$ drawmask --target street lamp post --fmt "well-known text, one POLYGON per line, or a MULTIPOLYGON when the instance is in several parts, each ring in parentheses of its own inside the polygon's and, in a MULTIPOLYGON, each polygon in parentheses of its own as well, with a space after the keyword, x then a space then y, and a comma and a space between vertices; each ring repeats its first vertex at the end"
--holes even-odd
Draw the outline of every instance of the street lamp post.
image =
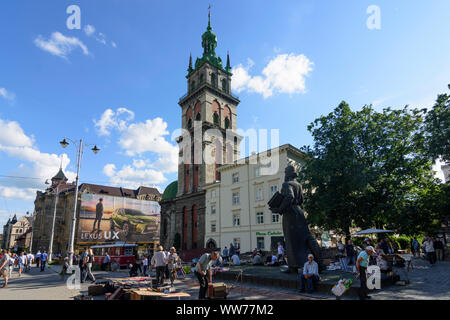
MULTIPOLYGON (((83 152, 83 148, 90 145, 83 145, 82 139, 80 139, 79 144, 68 138, 64 138, 63 141, 60 141, 60 145, 65 148, 70 144, 65 140, 67 139, 72 142, 75 146, 77 150, 77 170, 75 186, 74 204, 74 208, 72 217, 72 221, 70 237, 69 250, 69 263, 71 267, 73 265, 74 245, 75 234, 76 230, 76 218, 77 208, 78 192, 79 174, 81 163, 81 159, 83 152)), ((95 144, 91 150, 96 154, 100 151, 95 144)))
MULTIPOLYGON (((59 196, 59 192, 58 189, 60 185, 63 181, 60 181, 56 187, 55 201, 53 217, 52 225, 51 236, 49 247, 49 255, 48 259, 50 263, 52 260, 52 256, 53 252, 52 251, 53 247, 54 233, 56 217, 57 204, 59 196)), ((46 183, 48 183, 47 180, 46 183)))

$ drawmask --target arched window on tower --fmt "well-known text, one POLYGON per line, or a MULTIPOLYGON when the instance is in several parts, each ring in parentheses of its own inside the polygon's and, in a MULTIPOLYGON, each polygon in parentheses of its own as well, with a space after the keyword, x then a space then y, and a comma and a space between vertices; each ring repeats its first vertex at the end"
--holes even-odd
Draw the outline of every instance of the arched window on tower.
POLYGON ((217 77, 215 73, 212 73, 211 76, 211 83, 213 87, 217 87, 217 77))
POLYGON ((189 106, 186 111, 186 126, 188 129, 191 128, 192 124, 192 108, 189 106))
POLYGON ((195 106, 194 115, 195 113, 195 120, 197 121, 201 121, 201 103, 199 102, 197 102, 195 106))
POLYGON ((213 120, 214 124, 219 125, 219 116, 217 112, 214 112, 213 116, 213 120))
POLYGON ((200 74, 200 84, 204 82, 204 74, 202 74, 204 73, 200 74))
POLYGON ((194 91, 196 86, 196 85, 195 81, 192 81, 191 84, 191 91, 194 91))
POLYGON ((223 109, 223 113, 222 115, 224 118, 224 123, 225 129, 231 128, 231 110, 228 105, 225 105, 223 109))
POLYGON ((222 89, 224 92, 228 92, 227 89, 227 82, 225 78, 223 78, 221 82, 222 82, 222 89))
POLYGON ((228 117, 225 117, 224 126, 225 124, 225 129, 228 129, 230 126, 230 121, 228 117))

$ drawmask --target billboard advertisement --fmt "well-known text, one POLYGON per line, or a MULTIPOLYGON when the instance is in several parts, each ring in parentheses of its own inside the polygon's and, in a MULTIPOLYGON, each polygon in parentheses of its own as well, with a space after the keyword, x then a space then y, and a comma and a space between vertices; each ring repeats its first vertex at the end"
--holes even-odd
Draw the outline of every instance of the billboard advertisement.
POLYGON ((96 194, 82 194, 79 218, 78 223, 78 242, 114 242, 118 241, 131 242, 144 242, 159 241, 160 215, 160 207, 159 202, 120 197, 106 196, 96 194))

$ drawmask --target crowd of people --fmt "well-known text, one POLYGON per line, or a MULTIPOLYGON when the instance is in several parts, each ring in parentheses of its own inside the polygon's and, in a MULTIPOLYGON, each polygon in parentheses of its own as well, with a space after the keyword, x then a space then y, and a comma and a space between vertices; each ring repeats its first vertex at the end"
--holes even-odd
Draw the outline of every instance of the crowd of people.
POLYGON ((21 251, 19 254, 13 252, 9 249, 3 249, 0 255, 0 276, 3 277, 4 281, 2 288, 6 288, 8 284, 8 281, 12 276, 14 269, 17 269, 18 274, 19 278, 22 274, 22 273, 31 271, 32 264, 35 263, 37 268, 40 268, 40 272, 44 272, 47 264, 48 259, 48 255, 45 250, 41 253, 39 250, 35 255, 30 252, 21 251))

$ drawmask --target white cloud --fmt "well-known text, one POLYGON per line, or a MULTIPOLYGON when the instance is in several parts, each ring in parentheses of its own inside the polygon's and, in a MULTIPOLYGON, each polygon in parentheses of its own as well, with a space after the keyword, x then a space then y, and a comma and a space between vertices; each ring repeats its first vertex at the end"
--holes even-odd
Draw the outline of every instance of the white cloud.
POLYGON ((167 130, 167 123, 161 118, 157 118, 143 122, 130 122, 134 117, 134 113, 126 108, 120 108, 115 111, 111 109, 106 109, 99 120, 93 120, 98 130, 98 134, 108 136, 115 130, 119 133, 118 144, 126 156, 137 157, 132 160, 132 165, 125 165, 118 171, 115 164, 106 164, 102 172, 110 178, 110 182, 116 185, 121 183, 131 185, 132 183, 135 185, 141 184, 148 185, 162 183, 166 181, 164 174, 176 172, 178 168, 178 147, 166 140, 166 136, 170 134, 167 130))
MULTIPOLYGON (((0 182, 0 194, 7 198, 30 200, 31 194, 34 196, 36 191, 45 187, 44 182, 54 176, 58 171, 61 164, 61 158, 56 154, 42 153, 34 144, 34 137, 27 136, 17 122, 4 120, 0 119, 0 132, 3 132, 0 136, 0 151, 5 153, 9 157, 24 161, 17 167, 6 175, 15 176, 28 177, 27 179, 9 178, 3 178, 0 182)), ((66 168, 70 161, 66 154, 62 154, 62 168, 66 168)), ((75 179, 75 173, 66 171, 65 174, 69 180, 75 179)))
POLYGON ((119 145, 125 150, 126 154, 132 156, 146 152, 153 152, 167 154, 171 152, 174 146, 165 139, 164 136, 168 135, 167 127, 167 123, 163 121, 163 119, 158 117, 152 120, 147 120, 144 122, 130 124, 123 132, 119 140, 119 145))
POLYGON ((115 164, 108 164, 104 167, 103 171, 110 179, 110 183, 113 185, 118 185, 123 186, 129 188, 136 188, 143 185, 147 186, 150 185, 160 184, 166 182, 167 180, 161 171, 150 169, 136 169, 129 165, 124 165, 121 169, 117 171, 115 164))
POLYGON ((249 71, 254 64, 252 60, 248 59, 248 65, 245 67, 241 64, 233 68, 232 89, 238 92, 245 90, 262 94, 265 99, 272 96, 274 92, 294 94, 292 93, 306 93, 306 88, 305 79, 313 69, 314 64, 304 54, 296 55, 292 54, 280 54, 270 61, 263 70, 261 76, 250 76, 249 71))
POLYGON ((9 101, 12 102, 15 100, 15 94, 6 90, 5 88, 0 87, 0 96, 9 101))
POLYGON ((82 41, 75 37, 67 37, 59 32, 53 32, 48 40, 45 40, 40 34, 34 41, 35 45, 39 48, 52 54, 58 56, 62 58, 67 59, 67 57, 74 49, 79 48, 81 49, 84 55, 89 55, 88 48, 84 45, 82 41))
POLYGON ((95 37, 96 40, 104 45, 106 45, 107 41, 106 43, 106 37, 103 33, 99 32, 98 34, 99 35, 95 37))
POLYGON ((29 147, 33 145, 34 139, 33 137, 29 137, 25 134, 20 126, 17 122, 13 121, 5 121, 0 118, 0 146, 22 146, 29 147))
POLYGON ((0 186, 0 197, 7 199, 19 199, 27 201, 34 200, 36 196, 36 189, 30 188, 23 188, 0 186))
MULTIPOLYGON (((85 26, 83 30, 88 37, 94 36, 95 40, 104 45, 108 44, 107 43, 105 34, 101 32, 96 33, 96 28, 93 26, 88 24, 88 25, 85 26)), ((111 41, 111 46, 115 48, 117 47, 116 43, 113 41, 111 41)))
POLYGON ((93 35, 95 32, 95 27, 91 25, 87 24, 84 28, 85 29, 83 29, 86 35, 89 36, 93 35))
POLYGON ((124 130, 126 127, 128 122, 134 119, 134 112, 131 111, 125 108, 118 108, 116 112, 111 109, 106 109, 99 120, 97 122, 94 118, 94 123, 98 130, 98 133, 101 135, 109 136, 112 129, 124 130))

